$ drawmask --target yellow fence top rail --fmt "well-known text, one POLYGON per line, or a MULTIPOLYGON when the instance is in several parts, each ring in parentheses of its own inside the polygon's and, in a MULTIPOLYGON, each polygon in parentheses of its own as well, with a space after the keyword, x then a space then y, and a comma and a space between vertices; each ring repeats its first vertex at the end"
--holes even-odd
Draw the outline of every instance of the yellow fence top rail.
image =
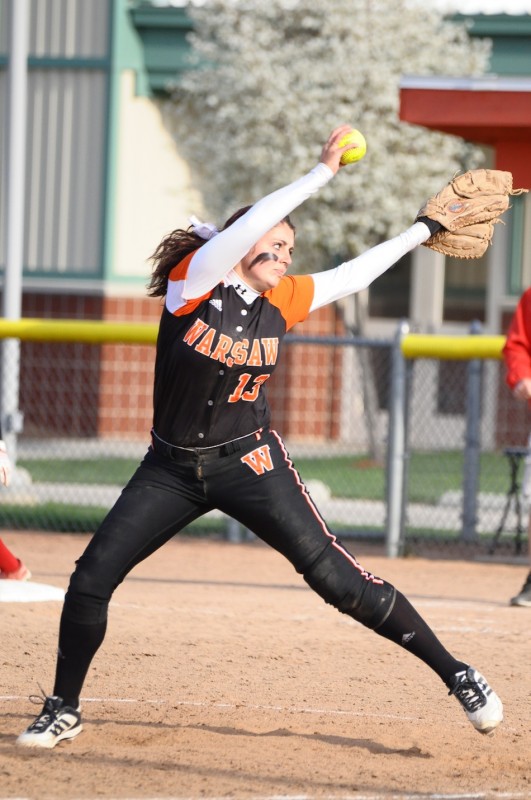
POLYGON ((502 350, 506 340, 505 336, 464 335, 459 336, 412 334, 405 334, 401 344, 401 349, 405 358, 432 358, 452 360, 489 359, 502 359, 502 350))
MULTIPOLYGON (((23 318, 18 320, 0 319, 0 338, 17 338, 25 341, 62 342, 73 342, 93 344, 116 343, 143 344, 156 344, 158 323, 131 323, 104 321, 70 320, 48 320, 33 318, 23 318)), ((418 358, 459 359, 465 360, 476 359, 501 359, 505 337, 476 335, 450 336, 418 334, 406 334, 402 340, 401 347, 404 357, 409 359, 418 358)))
POLYGON ((17 320, 10 320, 2 318, 0 322, 0 338, 16 338, 27 341, 60 342, 73 342, 93 344, 116 343, 145 344, 155 344, 157 336, 158 324, 154 323, 128 323, 105 321, 67 320, 48 320, 28 318, 17 320))

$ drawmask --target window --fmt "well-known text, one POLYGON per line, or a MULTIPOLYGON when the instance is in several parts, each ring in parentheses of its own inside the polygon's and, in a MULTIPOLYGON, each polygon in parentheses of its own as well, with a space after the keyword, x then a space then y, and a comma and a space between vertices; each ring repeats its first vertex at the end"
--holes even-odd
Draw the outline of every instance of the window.
POLYGON ((369 292, 369 316, 375 317, 401 319, 409 316, 410 289, 411 275, 411 254, 408 253, 371 285, 369 292))

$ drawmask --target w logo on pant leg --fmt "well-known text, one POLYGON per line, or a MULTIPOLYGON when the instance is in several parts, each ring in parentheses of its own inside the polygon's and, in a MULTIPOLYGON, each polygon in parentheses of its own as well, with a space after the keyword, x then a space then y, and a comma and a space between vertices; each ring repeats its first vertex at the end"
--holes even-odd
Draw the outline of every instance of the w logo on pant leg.
POLYGON ((270 451, 269 445, 264 445, 244 455, 240 460, 247 465, 258 475, 263 475, 265 471, 270 471, 274 469, 270 451))

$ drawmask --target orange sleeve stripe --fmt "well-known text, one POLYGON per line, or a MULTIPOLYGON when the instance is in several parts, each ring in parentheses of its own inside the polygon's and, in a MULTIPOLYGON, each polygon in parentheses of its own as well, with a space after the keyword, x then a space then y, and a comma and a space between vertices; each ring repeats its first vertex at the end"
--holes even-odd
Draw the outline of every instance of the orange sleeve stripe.
POLYGON ((168 277, 168 280, 173 281, 185 280, 188 270, 189 265, 192 257, 196 251, 192 251, 175 266, 171 270, 168 277))
MULTIPOLYGON (((186 279, 189 265, 195 251, 190 253, 175 266, 169 273, 168 280, 174 282, 183 281, 186 279)), ((206 299, 212 294, 211 290, 204 295, 198 298, 194 298, 184 302, 184 304, 174 311, 172 312, 174 316, 183 316, 191 313, 206 299)))
POLYGON ((266 292, 265 296, 271 304, 278 308, 286 322, 287 330, 291 329, 294 325, 306 319, 309 313, 314 294, 314 286, 313 279, 308 275, 298 275, 296 276, 284 276, 275 288, 266 292))
POLYGON ((201 297, 186 301, 184 305, 173 312, 172 312, 175 317, 184 316, 190 314, 205 300, 213 293, 210 291, 201 297))

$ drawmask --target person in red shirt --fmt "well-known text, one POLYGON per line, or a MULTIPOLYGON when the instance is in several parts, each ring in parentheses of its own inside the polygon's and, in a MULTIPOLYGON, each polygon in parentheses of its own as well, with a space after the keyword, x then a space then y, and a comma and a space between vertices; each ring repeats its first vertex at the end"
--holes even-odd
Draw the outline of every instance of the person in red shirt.
MULTIPOLYGON (((6 579, 23 581, 31 578, 31 574, 27 567, 13 554, 0 538, 0 579, 6 579)), ((9 457, 4 443, 1 437, 1 429, 0 431, 0 484, 6 486, 9 484, 12 468, 11 461, 9 457)))
MULTIPOLYGON (((531 408, 531 287, 521 295, 510 324, 503 352, 506 368, 506 381, 514 396, 518 400, 524 402, 531 408)), ((528 524, 529 573, 520 592, 510 600, 512 606, 531 607, 531 514, 528 524)), ((527 457, 522 486, 522 492, 525 499, 529 502, 531 498, 531 433, 528 442, 530 453, 527 457)))
POLYGON ((0 540, 0 580, 11 580, 26 581, 31 578, 31 574, 29 570, 21 560, 15 556, 11 550, 7 546, 1 538, 0 540))

